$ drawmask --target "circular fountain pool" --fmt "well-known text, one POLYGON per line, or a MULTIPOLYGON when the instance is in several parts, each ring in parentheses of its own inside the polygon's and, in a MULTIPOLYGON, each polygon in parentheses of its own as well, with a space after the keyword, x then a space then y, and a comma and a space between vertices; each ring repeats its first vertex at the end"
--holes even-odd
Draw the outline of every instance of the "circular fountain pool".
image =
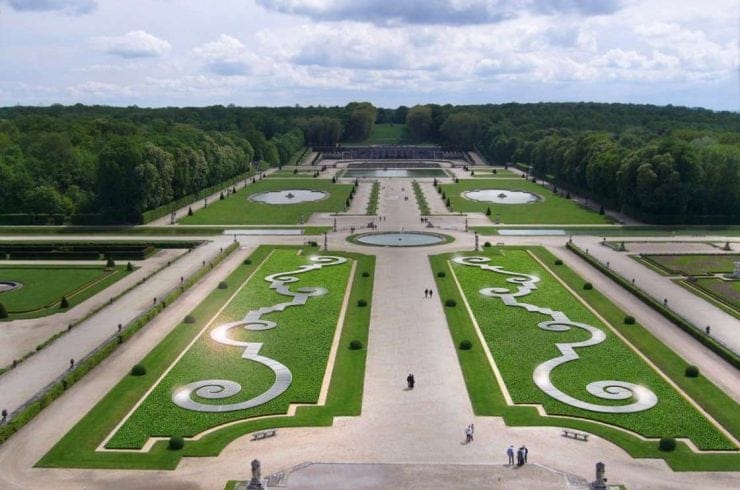
POLYGON ((355 236, 352 240, 361 244, 375 246, 402 247, 427 246, 445 243, 450 240, 450 237, 438 234, 421 232, 379 232, 377 233, 368 233, 355 236))
POLYGON ((248 199, 258 202, 269 204, 277 204, 279 205, 318 201, 327 197, 328 193, 321 191, 302 189, 286 189, 286 190, 262 192, 250 195, 248 199))
POLYGON ((10 281, 0 280, 0 293, 3 292, 10 291, 22 287, 22 284, 18 282, 12 281, 10 281))
POLYGON ((464 197, 475 201, 488 202, 499 204, 525 204, 538 201, 539 200, 538 196, 529 192, 498 189, 487 189, 483 190, 468 191, 463 193, 464 197))

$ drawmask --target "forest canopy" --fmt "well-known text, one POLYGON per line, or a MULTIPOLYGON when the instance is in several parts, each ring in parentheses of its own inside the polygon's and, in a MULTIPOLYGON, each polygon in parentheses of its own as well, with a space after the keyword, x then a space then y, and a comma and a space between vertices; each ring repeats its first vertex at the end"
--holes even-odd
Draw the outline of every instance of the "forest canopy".
POLYGON ((740 213, 740 114, 683 107, 592 103, 552 103, 461 106, 443 105, 401 106, 395 109, 377 108, 367 102, 353 102, 343 107, 256 107, 216 106, 197 108, 155 108, 91 106, 0 107, 0 214, 97 215, 105 222, 139 223, 142 213, 250 171, 252 162, 261 161, 272 166, 286 164, 306 146, 330 147, 342 142, 361 142, 367 139, 376 124, 405 124, 405 143, 434 144, 457 150, 477 150, 492 163, 526 165, 534 175, 586 195, 604 205, 619 208, 639 218, 657 222, 692 221, 736 222, 740 213))

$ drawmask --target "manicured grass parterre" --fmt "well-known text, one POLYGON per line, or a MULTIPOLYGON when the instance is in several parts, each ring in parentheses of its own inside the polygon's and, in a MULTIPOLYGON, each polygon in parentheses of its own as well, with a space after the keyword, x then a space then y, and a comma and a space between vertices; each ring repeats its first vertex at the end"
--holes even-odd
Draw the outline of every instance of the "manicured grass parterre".
POLYGON ((0 293, 0 303, 4 304, 9 314, 9 319, 32 318, 49 315, 60 312, 60 301, 63 296, 67 298, 70 308, 108 287, 129 274, 124 264, 109 268, 92 265, 45 265, 41 266, 29 265, 14 265, 12 266, 0 266, 0 280, 14 281, 23 284, 21 288, 0 293))
MULTIPOLYGON (((608 336, 602 344, 575 350, 581 358, 555 368, 551 378, 555 386, 579 399, 605 405, 608 401, 592 397, 584 388, 591 381, 610 379, 630 381, 647 386, 658 395, 658 404, 648 411, 623 414, 607 414, 578 409, 548 396, 533 383, 532 372, 537 365, 559 355, 554 343, 585 340, 590 336, 582 331, 548 332, 537 327, 538 322, 549 320, 547 316, 504 305, 499 298, 483 297, 478 290, 485 287, 515 287, 503 275, 467 266, 449 263, 450 255, 432 257, 431 261, 442 299, 455 299, 459 306, 445 309, 455 346, 463 340, 473 340, 473 349, 457 351, 476 414, 504 416, 507 425, 552 425, 583 430, 603 436, 621 446, 635 457, 663 457, 675 470, 740 470, 740 456, 734 443, 712 424, 610 329, 525 251, 508 249, 493 249, 477 254, 491 257, 507 270, 534 274, 542 278, 537 289, 519 301, 564 311, 570 319, 590 324, 604 331, 608 336), (541 417, 533 407, 508 405, 485 355, 452 274, 454 270, 510 395, 516 404, 542 404, 549 416, 541 417), (699 448, 726 450, 723 454, 694 454, 682 442, 674 453, 665 453, 657 449, 657 437, 689 437, 699 448), (447 271, 446 277, 439 277, 436 272, 447 271), (652 440, 640 440, 634 432, 652 440), (602 422, 610 425, 597 424, 589 420, 602 422)), ((685 363, 639 325, 623 325, 625 315, 596 290, 582 291, 583 281, 564 265, 550 267, 555 273, 637 348, 649 354, 654 363, 732 434, 740 433, 740 423, 734 415, 737 405, 705 378, 684 378, 685 363)), ((555 264, 552 254, 534 247, 531 252, 546 264, 555 264)), ((629 403, 614 401, 616 405, 629 403)))
POLYGON ((283 224, 299 224, 302 215, 304 222, 308 220, 313 213, 320 212, 341 212, 345 210, 345 204, 353 185, 335 184, 330 181, 321 179, 272 179, 268 178, 257 182, 226 198, 209 204, 207 208, 196 211, 193 216, 188 216, 182 219, 180 223, 190 225, 214 224, 218 225, 283 224), (262 192, 287 190, 288 189, 303 189, 327 192, 328 196, 324 199, 317 201, 292 204, 276 205, 256 202, 247 198, 251 195, 262 192))
POLYGON ((680 274, 690 276, 695 276, 708 275, 718 273, 728 273, 734 271, 734 262, 740 261, 740 254, 644 254, 640 257, 656 265, 667 274, 680 274))
POLYGON ((455 212, 477 212, 486 213, 487 209, 491 209, 490 219, 494 221, 497 214, 502 224, 610 224, 608 217, 586 209, 580 206, 573 201, 557 195, 547 188, 523 179, 517 180, 500 179, 502 180, 464 179, 457 183, 441 185, 442 190, 450 201, 452 208, 455 212), (533 193, 540 197, 539 201, 527 204, 498 204, 471 200, 462 196, 462 192, 483 189, 515 190, 533 193))
POLYGON ((272 273, 294 270, 296 265, 308 264, 307 256, 318 253, 316 248, 306 248, 300 256, 295 247, 261 247, 252 255, 250 263, 240 266, 226 281, 228 289, 215 289, 204 302, 190 314, 196 322, 181 324, 139 363, 147 368, 144 376, 127 376, 66 435, 37 465, 52 467, 147 468, 174 468, 182 456, 215 456, 234 439, 250 432, 267 428, 331 424, 333 417, 359 415, 364 377, 365 349, 349 350, 351 340, 358 340, 366 346, 370 307, 355 307, 359 298, 371 298, 374 259, 364 255, 326 252, 320 254, 345 256, 355 261, 355 272, 328 394, 324 405, 298 406, 294 416, 284 416, 289 403, 315 403, 326 369, 326 361, 351 267, 351 262, 295 275, 299 280, 292 288, 322 286, 330 290, 328 295, 309 298, 304 307, 291 307, 265 318, 279 322, 279 327, 264 331, 244 331, 238 339, 259 339, 263 344, 259 354, 274 358, 289 367, 293 375, 293 383, 286 392, 265 405, 236 413, 206 413, 190 411, 174 406, 170 400, 171 390, 183 383, 208 376, 238 380, 248 392, 236 396, 242 399, 265 388, 265 374, 240 357, 243 349, 212 342, 206 333, 187 350, 188 345, 203 328, 211 329, 225 321, 242 318, 246 308, 285 302, 287 298, 271 291, 263 276, 272 273), (139 453, 109 451, 95 452, 96 448, 142 397, 143 402, 109 443, 109 447, 137 447, 149 436, 178 434, 187 436, 230 420, 245 420, 211 432, 197 440, 186 439, 184 450, 168 451, 166 439, 155 443, 150 451, 139 453), (184 350, 184 355, 147 397, 146 392, 184 350), (229 303, 229 298, 245 280, 247 285, 229 303), (209 326, 209 320, 225 305, 224 309, 209 326))

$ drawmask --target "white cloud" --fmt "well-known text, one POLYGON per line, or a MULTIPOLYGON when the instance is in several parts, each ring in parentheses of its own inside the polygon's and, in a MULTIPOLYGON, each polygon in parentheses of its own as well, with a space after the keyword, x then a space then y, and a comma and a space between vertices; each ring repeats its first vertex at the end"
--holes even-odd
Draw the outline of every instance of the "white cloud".
POLYGON ((382 25, 416 24, 437 25, 471 25, 496 23, 516 18, 525 13, 540 15, 575 14, 587 16, 612 13, 620 8, 620 2, 616 0, 431 0, 257 0, 258 4, 268 9, 283 13, 301 15, 318 20, 340 21, 347 20, 372 23, 382 25))
POLYGON ((222 33, 218 40, 204 44, 194 49, 194 53, 202 60, 208 70, 213 73, 224 76, 235 76, 244 75, 252 72, 254 66, 258 60, 239 39, 222 33))
POLYGON ((10 7, 17 11, 34 11, 38 12, 47 11, 58 11, 69 14, 78 15, 89 14, 97 8, 97 2, 94 0, 4 0, 10 7))
POLYGON ((107 53, 125 58, 134 58, 161 57, 167 55, 171 48, 170 43, 165 40, 156 37, 142 30, 131 31, 121 36, 111 36, 99 37, 94 40, 94 43, 107 53))

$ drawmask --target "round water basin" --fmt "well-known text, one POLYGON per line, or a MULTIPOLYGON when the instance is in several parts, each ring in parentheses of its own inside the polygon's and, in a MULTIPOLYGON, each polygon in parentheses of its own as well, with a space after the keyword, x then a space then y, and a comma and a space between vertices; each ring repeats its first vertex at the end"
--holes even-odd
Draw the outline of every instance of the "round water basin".
POLYGON ((22 287, 22 284, 18 282, 12 281, 10 281, 0 280, 0 293, 13 290, 22 287))
POLYGON ((377 233, 369 233, 356 236, 353 240, 361 244, 375 246, 402 247, 409 247, 434 245, 447 242, 447 236, 432 233, 416 232, 379 232, 377 233))
POLYGON ((317 201, 325 198, 329 195, 326 192, 320 191, 301 189, 288 189, 286 190, 262 192, 250 195, 249 198, 254 201, 269 204, 276 204, 281 205, 317 201))
POLYGON ((483 202, 489 202, 499 204, 525 204, 538 201, 539 199, 536 195, 528 192, 497 189, 487 189, 485 190, 481 190, 467 191, 463 193, 463 196, 468 199, 483 202))

